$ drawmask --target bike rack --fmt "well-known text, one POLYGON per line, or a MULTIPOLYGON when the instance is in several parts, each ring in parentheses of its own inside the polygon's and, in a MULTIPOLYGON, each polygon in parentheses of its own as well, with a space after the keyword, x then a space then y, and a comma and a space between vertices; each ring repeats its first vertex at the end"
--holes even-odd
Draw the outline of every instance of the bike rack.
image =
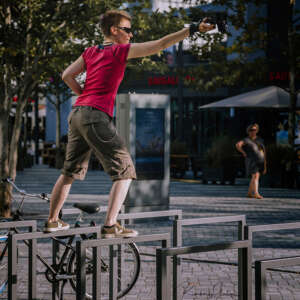
MULTIPOLYGON (((83 212, 79 209, 74 207, 75 208, 68 208, 62 209, 62 213, 63 217, 65 215, 75 214, 79 214, 83 212)), ((96 213, 100 213, 107 212, 108 206, 99 206, 99 211, 96 213)), ((125 207, 126 206, 122 205, 120 211, 120 212, 124 213, 125 209, 125 207)))
MULTIPOLYGON (((179 236, 180 231, 177 230, 177 226, 175 225, 177 221, 182 220, 182 210, 162 210, 164 211, 143 212, 132 213, 120 214, 117 218, 122 221, 136 219, 146 219, 150 218, 167 217, 173 217, 175 218, 173 222, 173 247, 175 247, 179 246, 178 242, 180 239, 180 234, 179 236)), ((179 282, 178 271, 177 273, 175 270, 174 277, 175 282, 179 282)))
MULTIPOLYGON (((101 295, 100 290, 101 286, 100 282, 101 270, 98 257, 101 257, 101 247, 106 246, 110 246, 110 263, 109 297, 110 300, 117 300, 117 295, 118 289, 116 281, 117 281, 117 257, 114 250, 114 245, 121 245, 129 243, 133 243, 155 241, 161 241, 163 247, 170 247, 170 233, 165 233, 163 234, 144 235, 131 238, 118 238, 108 239, 86 240, 77 241, 76 244, 77 265, 76 292, 76 300, 80 300, 85 299, 86 287, 85 269, 86 251, 87 248, 93 248, 93 264, 95 272, 93 274, 93 284, 92 282, 93 296, 93 300, 101 300, 101 295)), ((170 266, 170 260, 166 261, 167 278, 165 282, 167 286, 167 291, 170 290, 169 270, 170 266)))
MULTIPOLYGON (((157 267, 156 271, 157 281, 157 300, 167 300, 171 299, 171 298, 168 292, 168 286, 166 285, 166 281, 168 277, 167 258, 171 256, 175 256, 179 255, 197 253, 233 249, 238 249, 239 255, 238 271, 241 276, 239 276, 239 292, 238 299, 251 300, 251 299, 247 297, 247 294, 244 295, 243 291, 251 288, 251 282, 247 282, 243 279, 247 271, 247 268, 252 267, 249 265, 249 250, 251 247, 251 243, 247 240, 243 241, 239 241, 227 243, 210 245, 208 246, 190 246, 171 248, 164 248, 156 250, 156 261, 157 267), (245 265, 245 261, 248 261, 248 265, 245 265)), ((174 260, 173 263, 177 264, 177 260, 174 260)))
MULTIPOLYGON (((252 246, 253 242, 253 233, 258 232, 272 231, 283 230, 296 229, 300 229, 300 222, 295 222, 291 223, 284 223, 274 224, 260 225, 248 226, 248 225, 244 227, 244 235, 245 239, 248 239, 251 243, 252 246)), ((255 281, 255 289, 256 293, 258 293, 262 296, 263 294, 261 293, 265 293, 264 286, 261 286, 261 281, 258 281, 258 282, 260 286, 257 287, 255 281), (260 290, 260 288, 262 292, 256 292, 260 290)), ((247 276, 247 280, 252 280, 252 268, 249 268, 248 271, 247 276)), ((251 247, 250 251, 251 265, 252 263, 252 249, 251 247)), ((252 294, 252 290, 249 291, 250 298, 251 300, 252 294)), ((264 299, 266 298, 262 298, 260 299, 264 299)))
MULTIPOLYGON (((23 228, 28 228, 30 232, 35 232, 37 228, 37 222, 32 220, 28 221, 20 221, 4 222, 0 222, 0 229, 4 229, 23 228)), ((31 274, 35 273, 35 269, 31 258, 31 256, 28 261, 28 268, 29 274, 31 274)), ((10 265, 9 261, 11 260, 11 256, 9 255, 8 256, 8 272, 7 277, 8 275, 8 282, 11 277, 10 274, 9 264, 10 265)), ((32 289, 32 282, 28 281, 28 290, 31 291, 32 289)), ((31 246, 32 242, 32 240, 30 243, 31 246)), ((29 255, 30 253, 30 248, 29 250, 29 255)), ((9 254, 9 249, 8 248, 8 252, 9 254)))
MULTIPOLYGON (((140 219, 145 219, 163 217, 175 217, 174 221, 183 219, 182 218, 182 210, 164 210, 160 211, 145 212, 127 213, 122 213, 118 215, 118 220, 123 221, 127 220, 140 219)), ((176 231, 173 231, 173 242, 175 242, 178 240, 177 233, 176 231)), ((173 229, 174 227, 174 222, 173 224, 173 229)))
POLYGON ((4 222, 0 222, 0 229, 6 229, 21 228, 28 227, 31 232, 32 232, 36 231, 37 227, 37 222, 34 220, 30 220, 26 221, 18 221, 4 222))
MULTIPOLYGON (((24 240, 28 240, 29 244, 29 262, 28 295, 28 299, 35 299, 37 291, 36 290, 36 276, 35 272, 36 268, 37 239, 41 239, 55 237, 76 235, 92 233, 97 233, 97 238, 100 238, 101 227, 80 227, 76 228, 52 233, 34 232, 36 233, 25 233, 15 234, 8 239, 8 253, 9 257, 8 276, 9 280, 8 285, 8 299, 11 300, 17 299, 17 275, 16 271, 17 261, 17 247, 18 241, 24 240)), ((143 212, 126 214, 122 212, 117 218, 122 221, 126 220, 135 219, 151 218, 173 216, 177 219, 182 219, 182 210, 167 210, 165 211, 143 212)), ((56 241, 53 241, 52 248, 52 254, 53 264, 56 264, 56 255, 59 245, 56 241)), ((32 224, 29 222, 34 222, 36 231, 36 221, 19 221, 10 224, 5 223, 6 226, 17 227, 23 224, 32 224)), ((58 284, 52 283, 52 300, 56 300, 56 295, 59 288, 58 284)), ((73 208, 75 209, 67 209, 63 210, 63 214, 77 214, 81 212, 79 209, 73 208)), ((107 210, 107 206, 101 206, 99 212, 104 212, 107 210)), ((175 236, 173 240, 177 240, 175 236)))
POLYGON ((266 300, 266 289, 265 291, 266 283, 266 270, 275 267, 286 267, 291 266, 300 265, 300 256, 296 256, 292 257, 288 257, 272 259, 255 261, 255 299, 258 300, 266 300))
MULTIPOLYGON (((203 218, 181 219, 175 220, 173 224, 174 242, 174 247, 182 247, 182 226, 201 225, 223 223, 238 222, 238 240, 244 240, 244 229, 246 225, 246 219, 245 215, 235 215, 231 216, 211 217, 203 218)), ((242 254, 242 250, 240 248, 238 251, 238 261, 243 267, 242 269, 239 268, 238 276, 239 280, 239 294, 243 295, 244 299, 251 299, 249 292, 249 286, 251 291, 251 285, 248 281, 244 282, 243 281, 245 278, 244 273, 244 267, 248 268, 249 268, 249 257, 242 254)), ((180 284, 181 278, 181 258, 174 256, 173 259, 173 300, 182 299, 183 294, 182 289, 180 284)))
MULTIPOLYGON (((101 234, 101 226, 95 227, 80 227, 56 232, 52 233, 34 232, 30 233, 22 233, 10 235, 8 239, 8 253, 9 257, 8 266, 8 276, 9 280, 8 285, 8 300, 17 300, 17 253, 18 241, 29 240, 29 269, 30 270, 28 280, 29 284, 28 293, 28 299, 32 300, 36 299, 36 272, 35 274, 36 267, 37 243, 37 239, 43 239, 57 237, 96 233, 97 238, 99 238, 101 234)), ((59 284, 55 283, 52 283, 52 300, 57 300, 57 294, 59 291, 59 284)), ((57 241, 53 241, 52 251, 52 255, 53 263, 55 263, 56 259, 57 241)))

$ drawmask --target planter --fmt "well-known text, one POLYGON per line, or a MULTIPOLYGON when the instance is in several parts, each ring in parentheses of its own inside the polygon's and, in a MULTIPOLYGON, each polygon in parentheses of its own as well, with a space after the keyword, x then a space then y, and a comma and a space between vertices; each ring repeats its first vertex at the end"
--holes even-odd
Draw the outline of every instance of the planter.
POLYGON ((221 184, 225 184, 227 182, 231 182, 229 183, 233 185, 235 184, 236 172, 234 168, 227 166, 223 166, 218 168, 216 167, 212 167, 205 165, 204 165, 202 169, 202 182, 205 184, 211 181, 212 183, 221 182, 221 184))

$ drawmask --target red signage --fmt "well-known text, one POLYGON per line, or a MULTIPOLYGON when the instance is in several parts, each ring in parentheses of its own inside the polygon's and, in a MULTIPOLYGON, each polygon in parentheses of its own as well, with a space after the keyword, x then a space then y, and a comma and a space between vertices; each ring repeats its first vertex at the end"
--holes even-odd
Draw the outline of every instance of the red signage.
MULTIPOLYGON (((178 85, 179 77, 177 76, 151 76, 153 77, 148 77, 148 84, 149 86, 156 85, 178 85)), ((196 79, 188 74, 185 78, 185 80, 189 81, 193 81, 196 79)))
MULTIPOLYGON (((30 98, 29 98, 27 99, 28 103, 33 103, 36 101, 30 98)), ((18 102, 18 97, 16 96, 14 96, 12 100, 14 101, 12 102, 18 102)))
POLYGON ((273 72, 269 72, 269 77, 270 81, 284 81, 289 80, 289 72, 285 71, 277 71, 273 72))

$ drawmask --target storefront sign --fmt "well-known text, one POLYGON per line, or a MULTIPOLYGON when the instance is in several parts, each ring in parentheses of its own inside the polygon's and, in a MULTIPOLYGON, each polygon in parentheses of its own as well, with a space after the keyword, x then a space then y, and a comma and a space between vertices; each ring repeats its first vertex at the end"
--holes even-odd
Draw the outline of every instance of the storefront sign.
MULTIPOLYGON (((148 84, 149 86, 158 85, 178 85, 179 77, 177 76, 153 76, 148 78, 148 84)), ((188 74, 185 78, 186 81, 193 81, 196 79, 188 74)))

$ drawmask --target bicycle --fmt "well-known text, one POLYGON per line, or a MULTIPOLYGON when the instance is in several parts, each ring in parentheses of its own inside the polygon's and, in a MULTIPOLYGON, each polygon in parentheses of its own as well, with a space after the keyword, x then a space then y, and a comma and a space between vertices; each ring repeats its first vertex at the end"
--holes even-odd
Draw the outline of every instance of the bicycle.
MULTIPOLYGON (((47 280, 51 283, 58 283, 63 282, 60 292, 57 296, 63 299, 63 290, 66 283, 69 282, 73 290, 76 291, 76 250, 74 245, 75 236, 66 236, 59 238, 52 237, 51 239, 56 241, 63 248, 63 252, 57 259, 57 263, 53 265, 48 263, 46 259, 37 252, 37 258, 46 268, 44 273, 47 280)), ((141 261, 139 251, 135 243, 129 243, 122 246, 118 246, 117 255, 124 258, 118 266, 118 299, 126 295, 134 286, 139 276, 141 261), (125 271, 127 276, 123 276, 125 271)), ((37 198, 44 200, 48 202, 50 201, 46 193, 36 194, 31 194, 16 186, 12 179, 6 178, 1 182, 8 182, 21 196, 21 200, 16 210, 12 212, 12 217, 0 220, 3 221, 20 221, 24 220, 23 205, 26 197, 37 198)), ((8 282, 7 275, 7 269, 8 235, 21 232, 16 228, 12 228, 4 234, 0 235, 0 252, 2 250, 0 257, 0 273, 6 272, 6 277, 0 276, 0 295, 4 293, 8 282)), ((83 220, 84 213, 89 214, 94 214, 99 212, 100 208, 97 204, 84 204, 76 203, 73 206, 81 211, 75 221, 75 227, 80 227, 83 220)), ((92 249, 87 249, 86 268, 86 279, 87 285, 86 299, 92 299, 91 293, 93 268, 92 259, 92 249)), ((109 279, 109 252, 101 251, 100 265, 101 271, 101 277, 106 285, 109 279)), ((95 238, 94 234, 88 235, 82 234, 78 237, 84 240, 95 238)), ((92 220, 89 226, 96 226, 96 222, 92 220)), ((28 246, 28 241, 23 242, 28 246)))

